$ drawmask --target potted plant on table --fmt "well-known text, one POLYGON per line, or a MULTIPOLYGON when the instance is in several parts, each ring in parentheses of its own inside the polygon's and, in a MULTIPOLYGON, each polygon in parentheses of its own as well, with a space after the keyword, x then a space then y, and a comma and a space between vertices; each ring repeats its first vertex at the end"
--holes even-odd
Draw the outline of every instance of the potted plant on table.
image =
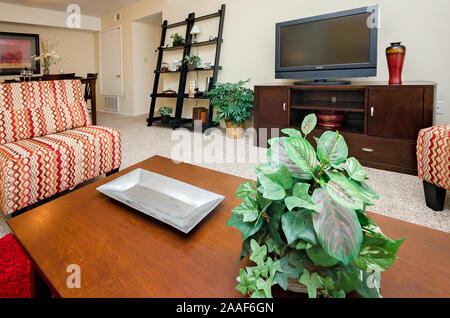
POLYGON ((278 284, 282 289, 308 293, 309 297, 344 297, 349 293, 355 291, 363 297, 381 297, 379 290, 382 272, 391 266, 396 259, 396 254, 403 240, 394 240, 384 235, 376 223, 367 216, 364 209, 379 197, 365 182, 366 176, 365 170, 355 158, 348 158, 348 149, 344 139, 338 132, 327 131, 317 140, 317 152, 305 138, 317 123, 316 115, 312 114, 306 117, 300 130, 286 129, 281 132, 288 136, 269 140, 271 146, 267 154, 267 162, 256 167, 257 183, 245 182, 238 189, 236 195, 244 201, 233 210, 234 214, 227 224, 240 230, 244 240, 240 259, 248 257, 256 265, 240 270, 237 289, 245 295, 249 294, 253 297, 272 297, 271 287, 278 284))
POLYGON ((243 86, 250 81, 246 81, 240 81, 236 83, 217 83, 214 88, 207 93, 211 100, 211 103, 217 111, 216 123, 220 123, 221 119, 225 121, 227 129, 227 137, 234 139, 241 138, 243 135, 243 130, 245 122, 253 117, 253 110, 254 94, 252 90, 243 86))
POLYGON ((173 108, 171 107, 161 107, 159 110, 160 115, 162 116, 161 121, 161 122, 166 124, 170 122, 170 117, 173 111, 173 108))
POLYGON ((185 41, 183 36, 177 33, 174 33, 171 37, 173 40, 173 47, 176 47, 184 45, 184 41, 185 41))
POLYGON ((50 74, 50 67, 55 64, 61 60, 61 58, 56 52, 53 48, 57 45, 47 40, 43 40, 41 43, 41 52, 42 52, 40 56, 33 56, 35 62, 40 61, 42 66, 43 66, 43 74, 50 74))
POLYGON ((195 55, 187 55, 184 59, 184 63, 186 63, 190 71, 194 70, 200 65, 201 61, 200 57, 199 57, 195 55))

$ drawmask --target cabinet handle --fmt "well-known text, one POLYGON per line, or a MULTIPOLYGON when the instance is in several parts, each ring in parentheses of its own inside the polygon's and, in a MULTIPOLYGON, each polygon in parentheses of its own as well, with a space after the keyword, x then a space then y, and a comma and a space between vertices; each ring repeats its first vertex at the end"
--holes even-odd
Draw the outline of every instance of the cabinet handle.
POLYGON ((371 113, 371 117, 374 117, 374 107, 371 107, 370 111, 371 113))
POLYGON ((371 153, 374 152, 374 149, 368 148, 363 148, 361 149, 365 152, 371 153))
POLYGON ((287 102, 283 103, 283 110, 286 111, 286 103, 287 102))

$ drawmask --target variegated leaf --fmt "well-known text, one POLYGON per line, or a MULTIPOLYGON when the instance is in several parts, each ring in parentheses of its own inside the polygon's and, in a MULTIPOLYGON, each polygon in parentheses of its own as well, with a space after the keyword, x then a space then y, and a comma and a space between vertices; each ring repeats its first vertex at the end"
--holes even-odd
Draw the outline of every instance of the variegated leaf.
POLYGON ((316 153, 312 146, 306 139, 299 137, 290 137, 285 141, 285 145, 287 153, 290 159, 294 161, 300 169, 304 171, 312 174, 316 168, 318 164, 316 153))
POLYGON ((294 177, 299 178, 303 180, 308 180, 312 179, 311 174, 302 170, 294 161, 290 159, 287 153, 285 146, 285 141, 289 138, 285 137, 280 137, 282 138, 272 139, 271 143, 271 147, 267 153, 268 161, 273 162, 274 164, 286 166, 292 175, 294 177))
POLYGON ((339 204, 346 208, 354 210, 364 210, 364 200, 360 193, 346 177, 342 175, 335 173, 327 173, 330 177, 329 182, 325 185, 323 185, 334 200, 339 204))
POLYGON ((315 203, 319 206, 320 210, 315 212, 313 218, 313 223, 319 242, 327 253, 347 265, 358 256, 360 250, 363 237, 362 230, 355 212, 341 206, 323 189, 316 189, 312 197, 315 203))
POLYGON ((317 118, 315 114, 313 113, 306 116, 303 121, 301 127, 302 132, 306 135, 305 136, 309 134, 315 127, 317 123, 317 118))
POLYGON ((302 136, 301 132, 295 129, 291 128, 287 128, 282 130, 282 133, 291 137, 293 136, 297 136, 302 137, 302 136))
POLYGON ((341 135, 335 132, 328 131, 323 133, 319 140, 317 148, 318 156, 321 162, 326 163, 331 163, 336 165, 340 164, 346 160, 348 156, 348 148, 344 139, 341 135))

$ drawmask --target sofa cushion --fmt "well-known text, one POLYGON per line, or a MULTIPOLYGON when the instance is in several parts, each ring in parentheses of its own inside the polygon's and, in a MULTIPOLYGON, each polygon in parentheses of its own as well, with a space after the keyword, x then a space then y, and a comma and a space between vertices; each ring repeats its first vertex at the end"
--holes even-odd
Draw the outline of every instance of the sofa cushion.
POLYGON ((420 131, 417 143, 418 174, 420 179, 436 185, 444 189, 450 190, 450 125, 443 125, 424 129, 420 131))
POLYGON ((81 82, 78 80, 65 80, 63 81, 37 81, 18 83, 4 84, 0 84, 0 145, 30 138, 42 136, 63 131, 74 128, 91 125, 91 121, 81 89, 81 82))
POLYGON ((9 214, 61 192, 73 188, 81 183, 118 168, 121 163, 121 141, 120 132, 115 129, 97 126, 89 126, 66 131, 41 137, 0 145, 0 208, 4 214, 9 214))

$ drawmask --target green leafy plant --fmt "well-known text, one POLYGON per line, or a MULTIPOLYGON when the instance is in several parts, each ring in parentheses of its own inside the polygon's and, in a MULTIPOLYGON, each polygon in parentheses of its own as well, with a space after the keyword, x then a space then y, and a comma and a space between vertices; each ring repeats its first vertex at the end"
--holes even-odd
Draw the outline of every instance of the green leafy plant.
POLYGON ((327 131, 317 140, 317 152, 306 138, 316 125, 317 119, 312 113, 304 119, 300 131, 293 129, 283 129, 283 133, 289 136, 269 140, 270 148, 267 154, 267 162, 256 167, 257 183, 247 182, 240 185, 235 195, 244 201, 233 210, 233 214, 227 224, 240 230, 244 241, 240 260, 249 256, 256 266, 240 270, 237 289, 244 295, 249 294, 253 297, 271 297, 271 287, 277 284, 286 291, 290 283, 302 284, 307 288, 309 297, 344 297, 353 290, 365 297, 381 297, 379 290, 382 272, 389 268, 396 259, 396 254, 403 240, 394 240, 384 235, 376 223, 367 216, 364 209, 379 197, 365 182, 367 178, 364 169, 356 158, 348 158, 348 149, 344 139, 338 132, 327 131))
POLYGON ((215 109, 217 109, 217 113, 216 122, 219 123, 222 119, 235 125, 242 123, 252 118, 253 114, 253 110, 254 94, 252 90, 243 86, 250 81, 250 79, 246 81, 240 81, 236 83, 217 83, 214 88, 208 92, 208 96, 211 98, 211 102, 215 109))
POLYGON ((163 116, 170 116, 172 114, 173 110, 173 108, 171 107, 162 107, 159 109, 159 113, 163 116))
POLYGON ((194 67, 194 68, 199 66, 201 62, 201 58, 196 55, 186 55, 184 59, 184 63, 185 63, 194 67))
POLYGON ((174 39, 173 40, 174 46, 178 46, 184 44, 184 42, 185 40, 183 36, 177 33, 173 33, 175 34, 172 34, 170 38, 174 39))

